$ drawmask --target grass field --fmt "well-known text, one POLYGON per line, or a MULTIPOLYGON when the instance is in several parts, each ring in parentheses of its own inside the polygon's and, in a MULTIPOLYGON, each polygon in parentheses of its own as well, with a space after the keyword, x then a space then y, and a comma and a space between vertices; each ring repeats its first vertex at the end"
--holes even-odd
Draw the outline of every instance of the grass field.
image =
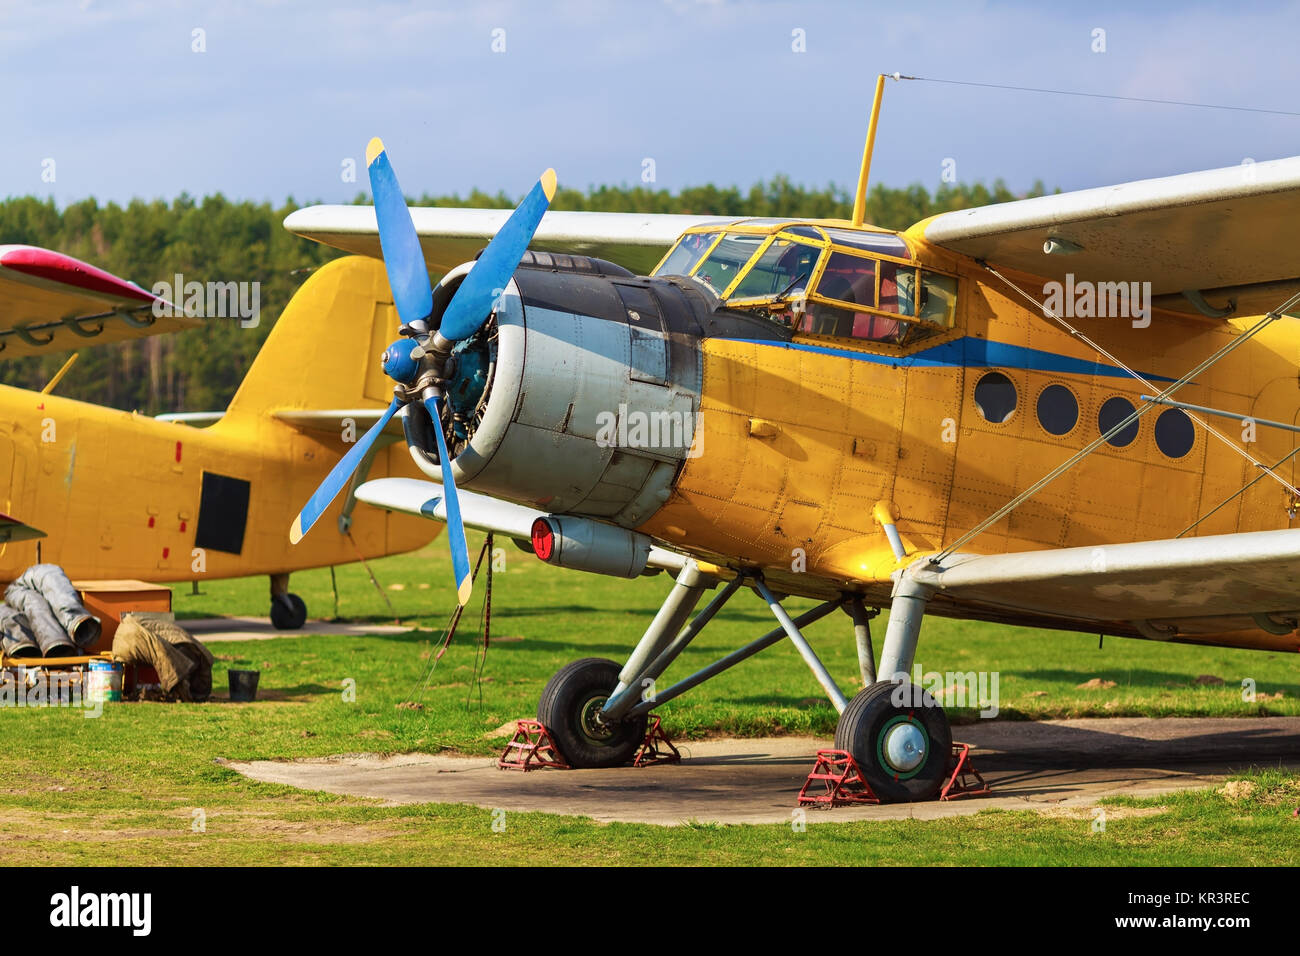
MULTIPOLYGON (((1093 834, 1089 818, 997 811, 948 820, 818 824, 799 834, 789 827, 688 825, 672 829, 513 813, 505 833, 494 833, 485 809, 432 804, 399 808, 250 781, 221 765, 218 760, 288 758, 362 752, 451 751, 488 754, 502 744, 488 734, 510 720, 533 714, 541 687, 556 669, 576 657, 594 655, 623 660, 670 584, 666 578, 628 582, 557 571, 506 545, 506 570, 494 577, 491 645, 484 658, 477 643, 478 593, 454 642, 439 661, 434 648, 450 605, 449 567, 440 541, 419 554, 375 561, 372 566, 409 634, 365 637, 315 636, 216 644, 215 687, 224 692, 226 668, 251 667, 262 671, 256 704, 111 704, 99 720, 85 720, 77 710, 8 710, 2 715, 8 747, 0 766, 0 863, 342 864, 417 863, 835 863, 1288 864, 1300 863, 1300 838, 1290 812, 1300 795, 1300 777, 1264 768, 1232 799, 1214 790, 1163 797, 1157 802, 1118 801, 1104 834, 1093 834)), ((1300 671, 1293 656, 1108 639, 1099 651, 1096 637, 927 620, 918 661, 925 670, 999 672, 1001 716, 1016 718, 1139 715, 1234 716, 1300 713, 1300 671), (1240 682, 1248 677, 1256 684, 1256 702, 1243 702, 1240 682)), ((665 725, 675 737, 795 733, 833 734, 835 714, 793 649, 784 642, 664 707, 665 725)), ((740 595, 665 676, 683 675, 773 626, 758 599, 740 595)), ((173 606, 181 617, 267 613, 267 581, 259 578, 176 587, 173 606)), ((844 690, 859 686, 849 619, 839 614, 810 627, 808 636, 844 690)), ((391 624, 392 615, 359 566, 338 569, 341 617, 391 624)), ((294 575, 293 587, 316 617, 333 615, 328 570, 294 575)), ((954 718, 976 719, 970 707, 954 718)))

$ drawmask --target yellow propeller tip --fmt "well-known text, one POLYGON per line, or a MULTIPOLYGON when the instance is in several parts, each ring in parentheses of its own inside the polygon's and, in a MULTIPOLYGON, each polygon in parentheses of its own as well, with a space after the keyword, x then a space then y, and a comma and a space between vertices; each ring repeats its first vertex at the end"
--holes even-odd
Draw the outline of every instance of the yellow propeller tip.
POLYGON ((458 588, 458 601, 461 606, 465 606, 468 602, 472 594, 473 583, 472 578, 468 577, 461 582, 458 588))
POLYGON ((301 540, 304 534, 301 525, 301 514, 294 520, 289 533, 290 542, 295 545, 301 540))
POLYGON ((541 175, 540 182, 548 202, 552 200, 556 191, 557 179, 554 168, 549 168, 541 175))
POLYGON ((376 136, 369 141, 366 151, 366 156, 367 166, 372 165, 377 156, 384 152, 385 147, 381 138, 376 136))

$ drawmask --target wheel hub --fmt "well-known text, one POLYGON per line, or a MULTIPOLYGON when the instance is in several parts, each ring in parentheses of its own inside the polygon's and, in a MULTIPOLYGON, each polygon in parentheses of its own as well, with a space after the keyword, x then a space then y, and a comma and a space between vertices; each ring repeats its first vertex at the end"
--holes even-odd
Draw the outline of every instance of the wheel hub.
POLYGON ((582 706, 579 716, 579 722, 584 734, 592 740, 601 741, 607 741, 613 734, 613 728, 601 718, 601 711, 608 698, 604 696, 597 696, 589 699, 582 706))
POLYGON ((926 760, 928 742, 926 733, 920 725, 907 718, 902 718, 883 729, 881 737, 881 753, 889 767, 899 773, 910 773, 918 769, 926 760))

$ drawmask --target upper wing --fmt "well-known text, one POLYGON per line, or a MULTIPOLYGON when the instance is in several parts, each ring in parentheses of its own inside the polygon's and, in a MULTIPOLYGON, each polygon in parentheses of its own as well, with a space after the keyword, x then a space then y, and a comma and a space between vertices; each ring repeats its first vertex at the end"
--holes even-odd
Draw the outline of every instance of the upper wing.
MULTIPOLYGON (((357 499, 377 507, 442 521, 446 520, 442 486, 438 482, 396 477, 375 479, 360 485, 356 492, 357 499)), ((459 488, 458 495, 462 521, 467 527, 508 536, 520 542, 530 542, 532 522, 548 513, 459 488)), ((681 555, 652 545, 647 563, 651 567, 678 572, 685 561, 681 555)))
POLYGON ((1186 642, 1300 650, 1297 620, 1300 616, 1300 528, 995 555, 956 554, 936 570, 920 559, 903 573, 937 590, 930 606, 936 613, 1030 625, 1186 642))
POLYGON ((197 326, 200 322, 169 307, 164 315, 155 315, 154 303, 170 304, 150 292, 77 259, 45 249, 22 245, 0 245, 0 356, 5 359, 75 348, 92 342, 96 344, 149 335, 166 333, 197 326))
POLYGON ((942 214, 917 224, 908 232, 938 246, 1002 266, 1055 280, 1071 272, 1077 281, 1149 281, 1158 306, 1200 315, 1182 293, 1187 290, 1201 291, 1214 308, 1226 307, 1228 298, 1236 299, 1236 314, 1257 314, 1275 306, 1300 284, 1300 156, 1030 199, 942 214), (1063 239, 1080 249, 1066 254, 1044 252, 1044 244, 1049 238, 1063 239))
MULTIPOLYGON (((550 211, 545 214, 530 246, 532 250, 593 256, 613 261, 641 275, 649 272, 683 231, 699 225, 733 223, 736 219, 693 215, 550 211)), ((440 275, 469 260, 497 233, 512 211, 508 209, 477 209, 426 207, 409 208, 431 275, 440 275)), ((382 258, 373 206, 321 205, 295 211, 285 218, 284 227, 293 233, 353 253, 382 258)))

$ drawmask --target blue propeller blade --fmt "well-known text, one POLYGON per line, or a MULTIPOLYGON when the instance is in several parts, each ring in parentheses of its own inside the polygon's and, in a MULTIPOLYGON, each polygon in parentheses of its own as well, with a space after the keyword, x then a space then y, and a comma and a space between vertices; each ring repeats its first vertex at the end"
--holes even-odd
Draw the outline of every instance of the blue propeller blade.
POLYGON ((398 315, 405 325, 427 318, 432 310, 432 291, 425 262, 415 228, 396 177, 381 140, 375 136, 367 146, 367 162, 383 258, 398 315))
POLYGON ((554 169, 548 169, 489 243, 457 290, 442 317, 439 332, 451 342, 470 337, 490 315, 492 305, 513 276, 555 192, 556 178, 554 169))
POLYGON ((472 581, 466 536, 460 510, 459 500, 441 422, 439 398, 435 396, 424 402, 433 422, 433 430, 437 438, 448 529, 448 537, 459 605, 464 606, 472 595, 472 581))
POLYGON ((340 460, 313 494, 294 521, 290 531, 290 540, 294 545, 301 540, 346 485, 375 441, 402 404, 401 400, 395 398, 381 417, 349 451, 340 460))

